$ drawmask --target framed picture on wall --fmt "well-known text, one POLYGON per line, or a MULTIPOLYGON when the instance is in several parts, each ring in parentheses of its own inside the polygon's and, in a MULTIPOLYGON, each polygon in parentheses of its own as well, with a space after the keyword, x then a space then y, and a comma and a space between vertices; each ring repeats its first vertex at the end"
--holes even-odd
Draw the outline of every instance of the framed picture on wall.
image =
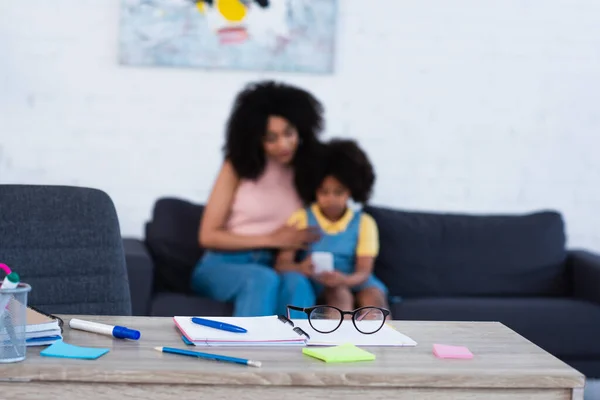
POLYGON ((119 56, 121 65, 137 66, 180 67, 319 73, 333 73, 337 10, 338 0, 121 0, 119 39, 119 56))

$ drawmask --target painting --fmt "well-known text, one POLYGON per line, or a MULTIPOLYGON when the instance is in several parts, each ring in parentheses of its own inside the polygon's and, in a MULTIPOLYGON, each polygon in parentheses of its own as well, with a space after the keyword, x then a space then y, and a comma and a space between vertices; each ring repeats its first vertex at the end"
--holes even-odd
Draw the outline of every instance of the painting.
POLYGON ((121 0, 119 39, 119 56, 121 64, 133 66, 151 66, 232 69, 240 70, 327 73, 333 72, 337 8, 337 0, 121 0))

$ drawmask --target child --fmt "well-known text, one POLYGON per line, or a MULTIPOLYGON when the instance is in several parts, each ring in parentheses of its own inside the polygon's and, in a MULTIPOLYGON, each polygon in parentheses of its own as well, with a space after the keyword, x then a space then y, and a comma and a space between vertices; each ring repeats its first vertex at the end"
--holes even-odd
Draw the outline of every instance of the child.
POLYGON ((278 255, 275 267, 278 271, 297 271, 310 278, 316 295, 323 297, 327 305, 335 306, 343 310, 351 310, 357 307, 372 306, 389 308, 386 300, 387 289, 382 282, 373 275, 374 262, 379 250, 378 231, 374 219, 369 215, 360 211, 353 211, 348 205, 350 198, 359 203, 366 203, 370 197, 375 178, 373 168, 367 156, 353 140, 332 139, 327 145, 325 159, 320 178, 320 184, 316 192, 316 202, 307 208, 296 211, 288 221, 288 225, 294 225, 300 229, 310 226, 318 226, 321 231, 321 239, 310 246, 309 252, 328 252, 334 255, 334 271, 314 275, 310 254, 300 261, 295 263, 295 250, 283 250, 278 255))

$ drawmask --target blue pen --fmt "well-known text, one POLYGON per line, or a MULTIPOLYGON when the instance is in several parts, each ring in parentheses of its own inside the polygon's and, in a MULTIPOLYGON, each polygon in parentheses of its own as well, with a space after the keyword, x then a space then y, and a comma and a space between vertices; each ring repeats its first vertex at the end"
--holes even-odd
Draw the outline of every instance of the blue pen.
POLYGON ((155 350, 165 353, 168 353, 181 355, 199 358, 218 361, 221 361, 239 364, 257 367, 261 367, 261 362, 239 358, 220 355, 193 351, 174 348, 166 347, 155 347, 155 350))
POLYGON ((205 326, 210 327, 216 329, 232 332, 241 333, 245 333, 248 331, 241 327, 221 322, 197 317, 193 317, 192 322, 196 324, 205 326))

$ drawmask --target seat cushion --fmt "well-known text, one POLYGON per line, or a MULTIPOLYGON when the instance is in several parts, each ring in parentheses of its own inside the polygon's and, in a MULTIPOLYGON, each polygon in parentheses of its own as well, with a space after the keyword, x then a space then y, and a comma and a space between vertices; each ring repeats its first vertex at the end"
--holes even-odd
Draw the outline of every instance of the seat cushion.
POLYGON ((178 292, 192 294, 189 284, 191 273, 195 265, 202 255, 203 251, 198 242, 198 230, 203 211, 203 206, 179 199, 173 198, 161 198, 155 204, 151 221, 146 224, 145 243, 155 263, 155 285, 157 290, 178 292))
POLYGON ((561 214, 551 211, 546 211, 523 215, 497 215, 485 216, 408 212, 368 206, 365 211, 372 215, 378 225, 380 237, 380 253, 376 261, 375 272, 387 285, 392 296, 410 297, 449 296, 519 296, 564 295, 570 291, 566 273, 566 258, 564 226, 561 214))
POLYGON ((231 316, 233 311, 232 304, 215 301, 208 298, 177 293, 165 292, 160 292, 155 295, 152 301, 151 310, 151 316, 156 316, 171 317, 176 315, 181 316, 231 316))
POLYGON ((420 299, 407 299, 391 306, 394 319, 407 320, 468 321, 497 321, 502 323, 555 356, 579 358, 600 358, 600 305, 584 301, 562 298, 424 298, 420 299))

